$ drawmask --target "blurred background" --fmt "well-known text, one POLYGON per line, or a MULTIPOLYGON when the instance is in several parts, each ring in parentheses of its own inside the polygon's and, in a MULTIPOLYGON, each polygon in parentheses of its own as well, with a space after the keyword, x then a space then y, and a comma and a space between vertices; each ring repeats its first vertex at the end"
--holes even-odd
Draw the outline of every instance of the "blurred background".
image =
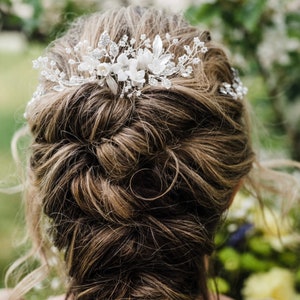
MULTIPOLYGON (((20 184, 21 178, 13 161, 10 148, 10 142, 15 131, 24 125, 23 112, 37 84, 37 72, 32 69, 31 61, 39 56, 46 45, 63 31, 68 23, 80 15, 117 6, 133 4, 164 7, 184 14, 192 24, 211 31, 213 39, 223 44, 230 50, 229 57, 239 71, 243 81, 249 87, 248 98, 252 107, 255 126, 253 138, 260 159, 289 158, 300 161, 300 0, 166 0, 162 1, 90 0, 83 1, 75 0, 0 0, 0 175, 1 187, 9 187, 20 184)), ((262 225, 253 207, 253 202, 249 195, 239 194, 232 212, 217 238, 218 250, 215 260, 216 279, 220 291, 239 299, 300 299, 300 257, 299 239, 282 224, 283 231, 281 232, 283 243, 279 243, 275 237, 278 232, 271 220, 268 226, 262 225), (259 291, 257 296, 253 290, 259 291)), ((21 194, 0 194, 0 288, 4 283, 4 275, 10 263, 20 256, 24 247, 18 247, 18 243, 24 235, 24 221, 21 194)), ((298 214, 294 212, 291 218, 294 228, 300 228, 298 214)), ((27 299, 46 299, 41 296, 32 296, 27 299)), ((54 289, 58 286, 54 280, 50 284, 54 289)), ((20 145, 21 154, 27 145, 20 145)), ((43 290, 41 286, 35 289, 43 290)))

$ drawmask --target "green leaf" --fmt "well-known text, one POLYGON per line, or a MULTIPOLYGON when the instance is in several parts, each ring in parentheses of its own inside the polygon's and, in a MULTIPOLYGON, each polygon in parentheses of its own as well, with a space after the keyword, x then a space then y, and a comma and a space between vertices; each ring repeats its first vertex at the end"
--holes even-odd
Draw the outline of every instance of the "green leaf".
POLYGON ((296 272, 295 276, 295 280, 297 286, 298 284, 300 287, 300 269, 296 272))
POLYGON ((300 38, 300 13, 298 12, 293 12, 286 15, 286 22, 288 34, 289 37, 294 38, 300 38))
POLYGON ((256 272, 260 272, 267 271, 273 264, 268 261, 259 259, 251 253, 246 253, 241 256, 241 268, 247 271, 256 272))
POLYGON ((239 10, 236 10, 236 20, 251 33, 252 33, 259 28, 260 22, 259 22, 263 15, 265 11, 266 0, 255 0, 251 1, 245 1, 245 5, 239 10))
POLYGON ((228 282, 224 279, 220 277, 216 277, 214 278, 210 278, 208 281, 208 287, 211 292, 215 293, 219 292, 218 293, 224 294, 229 292, 230 290, 230 286, 228 282))
POLYGON ((254 237, 250 239, 249 244, 250 249, 254 252, 261 255, 266 256, 271 256, 272 252, 272 249, 269 243, 268 243, 261 238, 259 237, 254 237))
POLYGON ((298 259, 298 251, 292 252, 286 252, 288 251, 280 253, 279 258, 279 262, 280 262, 286 267, 292 268, 296 265, 299 264, 298 259))
POLYGON ((231 271, 233 271, 239 269, 240 265, 240 256, 238 252, 232 248, 231 247, 227 247, 219 251, 218 256, 218 257, 223 264, 225 269, 231 271))
POLYGON ((210 24, 213 18, 214 19, 220 17, 220 11, 217 5, 207 3, 196 7, 198 6, 192 6, 188 8, 185 14, 185 17, 193 24, 203 23, 210 24))

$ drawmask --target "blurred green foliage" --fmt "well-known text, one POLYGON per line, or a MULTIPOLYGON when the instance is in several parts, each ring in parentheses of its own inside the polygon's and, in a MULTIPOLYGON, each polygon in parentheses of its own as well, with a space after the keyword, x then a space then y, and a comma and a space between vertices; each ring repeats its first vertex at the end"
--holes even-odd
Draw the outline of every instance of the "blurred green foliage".
MULTIPOLYGON (((1 106, 0 115, 0 177, 1 187, 13 186, 20 183, 20 176, 17 172, 17 168, 13 161, 10 148, 10 145, 14 132, 24 124, 23 113, 27 102, 35 88, 37 80, 37 74, 31 68, 31 60, 37 57, 43 47, 33 44, 25 50, 17 53, 3 52, 0 53, 0 63, 1 67, 0 78, 0 104, 1 106)), ((11 195, 0 193, 0 235, 1 239, 0 256, 0 288, 4 283, 4 275, 9 265, 17 258, 21 255, 21 251, 17 246, 25 235, 24 228, 24 220, 21 196, 19 193, 11 195)))
POLYGON ((94 0, 80 1, 73 0, 55 1, 50 1, 46 3, 39 0, 20 0, 18 1, 6 0, 2 3, 0 3, 0 18, 2 25, 2 29, 7 30, 17 30, 22 32, 27 36, 29 40, 37 40, 40 42, 50 43, 57 35, 65 30, 69 23, 77 17, 97 10, 101 6, 99 1, 94 0), (23 4, 21 6, 17 4, 23 4))
MULTIPOLYGON (((240 300, 244 299, 243 290, 249 277, 258 274, 264 273, 275 268, 280 268, 284 270, 288 270, 294 275, 294 290, 300 294, 300 256, 299 258, 300 244, 295 243, 293 246, 283 246, 279 248, 272 246, 265 233, 258 229, 254 222, 247 232, 241 234, 241 229, 246 221, 242 219, 238 220, 229 218, 218 232, 217 241, 217 250, 213 262, 214 264, 213 271, 222 283, 220 287, 229 286, 228 290, 222 291, 236 300, 240 300), (238 239, 232 242, 231 237, 235 235, 239 235, 238 239), (230 230, 230 225, 234 224, 236 229, 234 231, 230 230)), ((265 282, 266 286, 269 283, 265 282)))
POLYGON ((235 53, 241 55, 236 60, 245 73, 262 80, 266 94, 266 99, 251 99, 255 105, 260 106, 260 102, 273 112, 269 115, 261 114, 271 134, 286 135, 291 157, 300 161, 300 74, 299 70, 300 58, 300 6, 299 1, 288 0, 284 1, 278 0, 234 0, 228 1, 216 0, 199 6, 191 6, 186 13, 186 17, 194 24, 204 24, 219 36, 220 41, 235 53))

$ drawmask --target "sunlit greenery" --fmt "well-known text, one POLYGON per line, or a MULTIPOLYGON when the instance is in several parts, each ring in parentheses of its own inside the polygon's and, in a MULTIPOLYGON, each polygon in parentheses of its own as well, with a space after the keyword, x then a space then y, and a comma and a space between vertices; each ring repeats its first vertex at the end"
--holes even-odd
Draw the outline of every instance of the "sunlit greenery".
MULTIPOLYGON (((31 68, 31 61, 41 50, 41 46, 31 45, 25 51, 14 53, 2 52, 0 55, 0 63, 1 67, 0 78, 0 88, 1 92, 0 99, 1 108, 0 113, 0 181, 3 181, 2 188, 19 184, 20 180, 19 175, 16 171, 16 167, 11 156, 10 145, 11 140, 14 133, 18 128, 22 127, 24 122, 23 115, 24 108, 36 85, 37 75, 31 68)), ((1 279, 0 283, 3 287, 3 282, 4 274, 7 268, 20 254, 20 250, 16 247, 24 235, 23 214, 21 207, 21 194, 6 195, 0 192, 0 234, 1 238, 0 257, 0 272, 1 279)))

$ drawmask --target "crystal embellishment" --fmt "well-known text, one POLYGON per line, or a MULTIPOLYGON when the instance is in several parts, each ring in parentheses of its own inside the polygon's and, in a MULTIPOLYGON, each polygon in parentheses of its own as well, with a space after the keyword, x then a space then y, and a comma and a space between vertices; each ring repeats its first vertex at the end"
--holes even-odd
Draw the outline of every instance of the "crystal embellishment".
POLYGON ((32 62, 35 69, 41 69, 41 76, 57 84, 52 88, 56 91, 61 91, 68 87, 81 85, 87 83, 96 81, 101 86, 107 85, 115 96, 119 93, 121 97, 127 96, 130 97, 135 94, 139 95, 143 87, 147 84, 151 86, 161 86, 167 89, 171 88, 171 82, 170 77, 176 76, 187 77, 191 77, 193 69, 192 65, 200 63, 199 53, 207 53, 207 48, 204 43, 197 37, 194 38, 192 47, 185 45, 183 48, 184 54, 175 61, 171 48, 178 43, 178 39, 172 39, 170 35, 166 33, 166 39, 168 44, 165 49, 160 35, 156 35, 152 42, 143 33, 138 41, 125 35, 117 42, 112 41, 108 33, 105 32, 101 34, 98 44, 96 48, 92 48, 86 40, 80 42, 73 48, 65 48, 66 54, 70 56, 68 62, 72 67, 76 67, 79 75, 67 78, 65 73, 58 68, 56 62, 46 57, 40 57, 32 62))
MULTIPOLYGON (((201 55, 205 54, 208 50, 204 42, 197 37, 194 38, 191 46, 187 45, 183 45, 182 55, 176 58, 172 50, 173 47, 178 47, 179 40, 175 38, 171 38, 170 34, 166 33, 166 47, 164 47, 162 38, 157 34, 152 42, 145 34, 142 34, 138 40, 129 37, 125 35, 117 42, 113 41, 107 32, 103 32, 100 37, 96 48, 91 47, 87 40, 81 41, 72 48, 66 48, 65 52, 68 57, 69 70, 74 70, 75 75, 68 77, 59 67, 56 61, 45 56, 41 56, 33 61, 33 68, 41 70, 41 77, 49 81, 54 83, 52 90, 58 92, 64 91, 68 87, 80 86, 87 83, 95 82, 101 86, 107 86, 113 94, 122 97, 140 96, 144 86, 162 87, 168 89, 172 87, 172 78, 177 77, 190 78, 193 73, 193 66, 201 63, 201 55)), ((220 93, 231 96, 234 100, 241 99, 247 92, 247 88, 243 86, 236 70, 232 68, 233 76, 233 82, 229 83, 223 82, 219 89, 220 93)), ((44 86, 40 83, 27 107, 46 93, 44 86)), ((26 108, 25 117, 27 113, 26 108)))
POLYGON ((220 88, 220 92, 223 94, 231 96, 233 99, 238 100, 242 100, 247 93, 248 92, 248 88, 244 86, 241 80, 238 75, 238 73, 236 69, 232 68, 232 72, 234 76, 232 84, 225 82, 223 82, 220 88))

